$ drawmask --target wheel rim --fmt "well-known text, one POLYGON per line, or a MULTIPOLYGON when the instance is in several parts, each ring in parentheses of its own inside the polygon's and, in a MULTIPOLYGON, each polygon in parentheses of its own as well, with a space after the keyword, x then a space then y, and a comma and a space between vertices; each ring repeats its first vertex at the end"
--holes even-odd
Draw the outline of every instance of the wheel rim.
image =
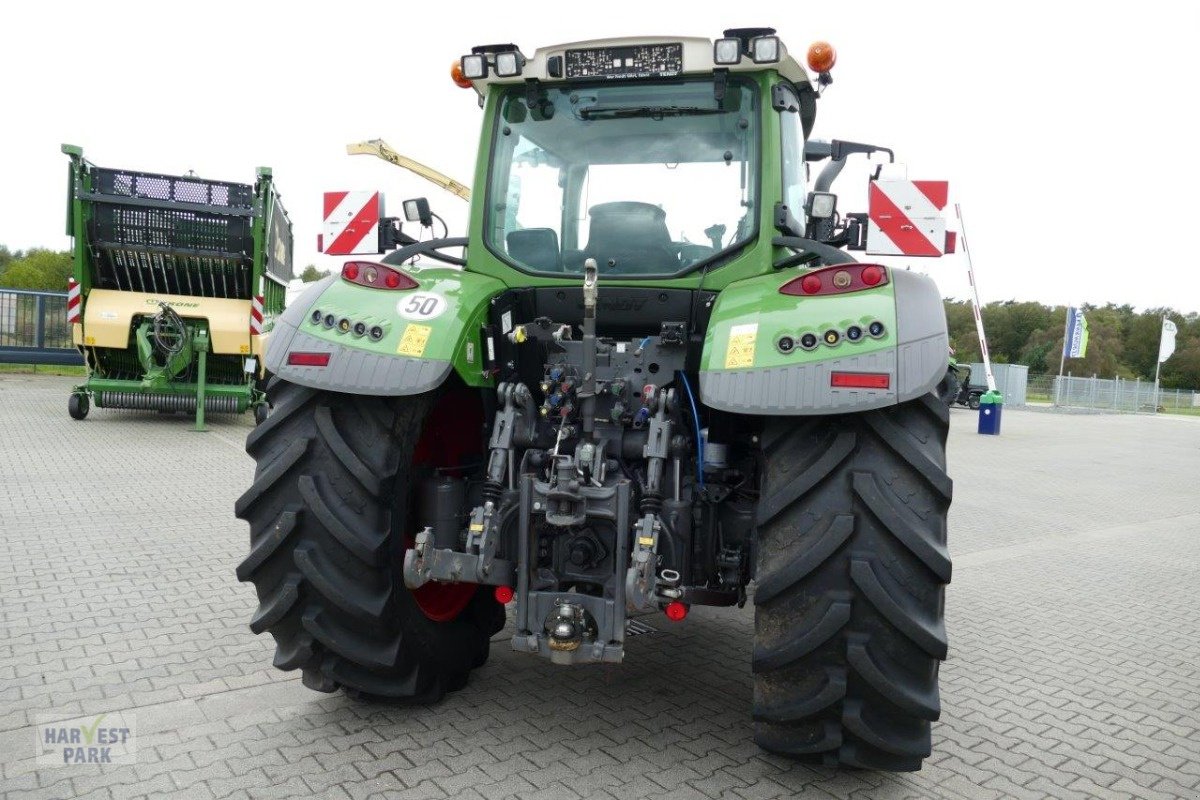
MULTIPOLYGON (((479 434, 482 415, 478 399, 468 391, 462 390, 442 396, 425 422, 413 454, 412 463, 414 470, 424 467, 440 469, 448 474, 457 474, 457 469, 468 457, 479 454, 479 434)), ((457 618, 470 602, 479 585, 472 583, 440 583, 431 581, 410 592, 422 614, 433 622, 447 622, 457 618)), ((415 530, 408 535, 409 547, 413 546, 415 535, 415 530)))

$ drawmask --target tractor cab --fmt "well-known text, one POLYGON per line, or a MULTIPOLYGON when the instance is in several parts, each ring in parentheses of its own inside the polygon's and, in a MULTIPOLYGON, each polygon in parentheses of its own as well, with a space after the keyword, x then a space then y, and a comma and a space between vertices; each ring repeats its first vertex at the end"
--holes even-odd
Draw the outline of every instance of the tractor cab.
POLYGON ((624 39, 583 42, 540 49, 528 60, 510 45, 479 48, 460 62, 464 74, 478 91, 497 84, 495 123, 492 127, 483 236, 487 249, 518 270, 554 274, 581 274, 586 259, 595 258, 602 276, 672 276, 703 267, 742 249, 758 233, 760 204, 760 173, 763 160, 762 87, 751 71, 772 67, 807 88, 807 76, 769 29, 755 29, 716 47, 704 39, 624 39))
MULTIPOLYGON (((485 116, 472 240, 506 267, 546 276, 581 276, 586 260, 595 259, 601 278, 634 279, 679 277, 725 265, 780 230, 802 237, 807 226, 807 161, 815 157, 804 145, 814 120, 817 94, 804 70, 771 28, 728 29, 718 41, 691 37, 633 38, 586 41, 541 48, 528 58, 512 44, 477 46, 454 67, 455 82, 478 91, 485 116)), ((834 59, 832 48, 821 42, 810 51, 810 65, 825 85, 834 59)))

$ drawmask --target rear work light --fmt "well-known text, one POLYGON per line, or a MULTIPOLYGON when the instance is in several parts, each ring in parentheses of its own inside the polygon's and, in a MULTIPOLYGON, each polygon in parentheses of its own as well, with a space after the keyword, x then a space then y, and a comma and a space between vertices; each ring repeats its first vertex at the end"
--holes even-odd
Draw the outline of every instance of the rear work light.
POLYGON ((342 278, 356 284, 373 288, 400 290, 407 290, 416 288, 420 285, 408 274, 382 263, 359 261, 351 261, 345 263, 342 269, 342 278))
POLYGON ((519 76, 525 63, 524 57, 517 51, 498 52, 495 56, 495 71, 498 77, 512 77, 519 76))
POLYGON ((777 36, 761 36, 751 40, 750 47, 752 60, 757 64, 778 62, 781 58, 781 50, 780 41, 777 36))
POLYGON ((854 388, 887 390, 890 386, 890 373, 864 373, 842 372, 832 372, 830 385, 834 388, 854 388))
POLYGON ((465 79, 470 80, 475 80, 487 78, 488 68, 487 56, 483 54, 470 54, 462 56, 460 60, 460 70, 465 79))
POLYGON ((816 269, 786 282, 779 289, 781 294, 796 296, 808 296, 840 294, 874 288, 888 283, 888 272, 882 265, 850 263, 816 269))
POLYGON ((737 38, 720 38, 714 44, 714 54, 713 59, 715 64, 720 65, 734 65, 740 62, 742 54, 742 47, 741 40, 737 38))
POLYGON ((288 365, 295 366, 324 367, 328 365, 331 356, 331 352, 311 352, 293 351, 288 353, 287 360, 288 365))

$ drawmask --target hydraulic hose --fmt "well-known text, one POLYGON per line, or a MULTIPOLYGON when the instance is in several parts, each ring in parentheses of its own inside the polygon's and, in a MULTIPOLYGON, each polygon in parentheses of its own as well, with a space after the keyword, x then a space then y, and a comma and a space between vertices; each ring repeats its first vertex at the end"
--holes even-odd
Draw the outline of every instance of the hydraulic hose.
POLYGON ((679 374, 682 380, 682 384, 688 397, 689 403, 691 408, 697 445, 697 465, 696 469, 697 479, 700 489, 704 488, 703 468, 704 460, 704 442, 701 432, 698 410, 692 389, 685 373, 681 370, 679 374))

